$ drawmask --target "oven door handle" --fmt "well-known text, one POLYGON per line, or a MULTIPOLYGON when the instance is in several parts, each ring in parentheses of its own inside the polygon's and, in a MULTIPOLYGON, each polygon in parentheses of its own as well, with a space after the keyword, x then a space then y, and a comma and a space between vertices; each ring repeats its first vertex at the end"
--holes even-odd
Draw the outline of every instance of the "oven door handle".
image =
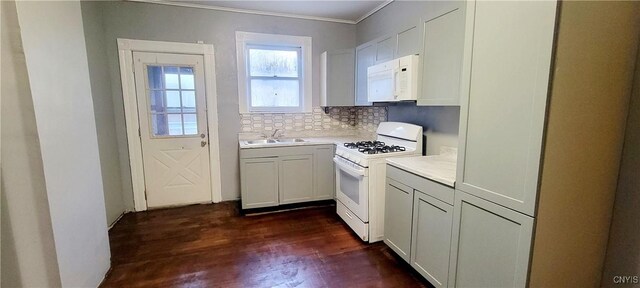
POLYGON ((348 165, 343 164, 341 161, 334 158, 333 160, 336 164, 338 169, 339 169, 349 174, 354 177, 358 178, 359 179, 364 177, 365 175, 365 171, 361 171, 348 166, 348 165))

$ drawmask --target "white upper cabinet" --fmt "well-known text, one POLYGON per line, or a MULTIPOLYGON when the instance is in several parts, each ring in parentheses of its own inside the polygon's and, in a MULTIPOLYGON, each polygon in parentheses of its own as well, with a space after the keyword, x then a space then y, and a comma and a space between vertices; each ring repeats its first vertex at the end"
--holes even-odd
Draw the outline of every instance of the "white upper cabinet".
POLYGON ((367 72, 368 67, 375 65, 376 61, 376 52, 377 48, 374 42, 369 42, 356 47, 356 62, 355 91, 356 95, 355 100, 355 106, 370 106, 371 104, 368 100, 367 87, 368 83, 367 72))
POLYGON ((398 58, 410 55, 420 54, 420 50, 421 40, 420 32, 417 25, 413 25, 397 33, 397 40, 395 58, 398 58))
POLYGON ((464 2, 450 2, 453 4, 440 14, 436 15, 431 14, 422 18, 420 22, 422 40, 422 73, 420 94, 417 101, 417 105, 458 106, 460 97, 460 86, 465 30, 465 11, 464 2))
POLYGON ((368 83, 368 67, 388 61, 393 60, 396 49, 396 36, 383 36, 361 45, 356 48, 355 95, 355 106, 369 106, 373 104, 368 101, 368 91, 367 87, 368 83))
POLYGON ((386 36, 379 39, 375 40, 376 50, 376 60, 375 64, 379 64, 394 59, 396 41, 395 37, 390 36, 386 36))
POLYGON ((342 49, 340 50, 326 51, 321 54, 321 79, 320 92, 321 90, 320 106, 324 107, 343 106, 354 106, 355 100, 355 53, 354 49, 342 49))
POLYGON ((470 1, 466 9, 475 9, 475 13, 467 13, 468 28, 474 33, 465 37, 465 58, 463 65, 462 97, 458 165, 456 188, 476 196, 529 215, 534 216, 545 117, 556 13, 556 1, 470 1))

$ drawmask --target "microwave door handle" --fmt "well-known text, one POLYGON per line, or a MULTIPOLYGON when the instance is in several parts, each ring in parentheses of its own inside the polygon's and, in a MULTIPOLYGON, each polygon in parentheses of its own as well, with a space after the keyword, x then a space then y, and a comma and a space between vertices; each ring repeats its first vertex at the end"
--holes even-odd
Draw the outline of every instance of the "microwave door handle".
POLYGON ((359 171, 355 169, 343 164, 338 160, 334 158, 333 160, 336 164, 339 169, 349 174, 354 177, 358 178, 359 179, 364 177, 364 171, 359 171))
POLYGON ((393 84, 394 85, 393 87, 394 99, 397 99, 399 95, 398 88, 398 79, 399 69, 395 68, 397 69, 394 69, 393 84))

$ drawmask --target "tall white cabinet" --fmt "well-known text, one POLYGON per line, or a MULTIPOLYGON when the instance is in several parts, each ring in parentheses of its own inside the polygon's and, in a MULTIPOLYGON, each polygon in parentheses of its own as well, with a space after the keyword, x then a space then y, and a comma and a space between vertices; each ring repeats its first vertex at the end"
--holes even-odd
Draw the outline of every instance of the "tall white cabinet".
POLYGON ((469 54, 470 60, 466 66, 468 78, 462 88, 462 96, 466 98, 461 108, 460 141, 456 187, 465 192, 496 203, 530 216, 534 216, 549 80, 554 32, 556 8, 556 1, 478 1, 469 3, 476 12, 468 17, 475 17, 467 29, 473 29, 469 54), (487 164, 491 165, 492 169, 487 169, 487 164))
POLYGON ((475 13, 467 13, 464 58, 461 86, 461 114, 457 172, 451 252, 449 285, 457 287, 525 287, 527 282, 539 177, 556 16, 556 1, 469 1, 466 8, 475 13))

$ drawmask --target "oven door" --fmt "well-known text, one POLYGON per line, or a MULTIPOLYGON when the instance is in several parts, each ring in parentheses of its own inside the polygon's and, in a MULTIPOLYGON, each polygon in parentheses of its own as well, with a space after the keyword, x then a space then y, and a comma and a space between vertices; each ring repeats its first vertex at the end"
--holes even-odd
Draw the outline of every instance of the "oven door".
POLYGON ((335 156, 334 161, 336 164, 336 197, 341 203, 358 217, 362 222, 367 223, 368 219, 368 169, 360 166, 339 156, 335 156))

